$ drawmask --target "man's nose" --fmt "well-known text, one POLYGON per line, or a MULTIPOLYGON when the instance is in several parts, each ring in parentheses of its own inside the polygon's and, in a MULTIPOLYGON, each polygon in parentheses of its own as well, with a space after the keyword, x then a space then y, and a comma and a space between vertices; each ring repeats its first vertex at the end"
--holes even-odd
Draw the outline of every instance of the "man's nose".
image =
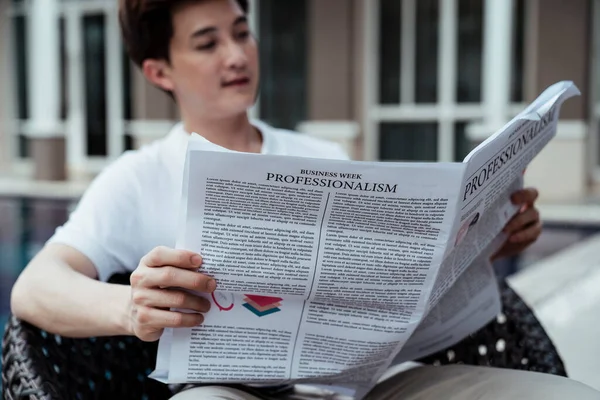
POLYGON ((232 68, 238 69, 245 68, 247 64, 247 57, 243 47, 241 44, 231 41, 233 42, 228 43, 226 50, 226 63, 227 67, 232 68))

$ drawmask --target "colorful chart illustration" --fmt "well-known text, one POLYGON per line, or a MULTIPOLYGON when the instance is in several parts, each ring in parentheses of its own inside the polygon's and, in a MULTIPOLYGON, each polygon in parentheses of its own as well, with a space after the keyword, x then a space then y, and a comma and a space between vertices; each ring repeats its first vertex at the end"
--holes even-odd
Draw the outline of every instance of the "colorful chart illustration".
POLYGON ((214 302, 216 304, 220 311, 229 311, 233 309, 234 305, 234 297, 232 293, 213 292, 211 295, 214 302))
POLYGON ((243 306, 257 316, 262 317, 281 311, 280 309, 283 299, 278 297, 263 296, 253 295, 246 294, 244 300, 243 306))

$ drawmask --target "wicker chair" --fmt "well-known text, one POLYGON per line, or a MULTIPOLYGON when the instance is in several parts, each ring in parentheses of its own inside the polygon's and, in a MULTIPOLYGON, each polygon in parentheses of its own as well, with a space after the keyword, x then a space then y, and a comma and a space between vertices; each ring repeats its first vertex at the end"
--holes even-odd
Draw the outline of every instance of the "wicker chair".
MULTIPOLYGON (((46 400, 122 398, 148 400, 169 398, 170 392, 167 386, 146 377, 154 367, 157 347, 155 343, 145 343, 131 337, 119 337, 84 339, 68 339, 48 334, 12 316, 8 323, 3 339, 2 370, 2 379, 4 399, 42 399, 46 400)), ((503 314, 478 332, 471 335, 458 344, 419 361, 435 365, 456 363, 535 371, 566 376, 566 371, 559 354, 532 312, 513 290, 502 283, 503 314)), ((126 283, 127 277, 116 277, 114 281, 126 283)))

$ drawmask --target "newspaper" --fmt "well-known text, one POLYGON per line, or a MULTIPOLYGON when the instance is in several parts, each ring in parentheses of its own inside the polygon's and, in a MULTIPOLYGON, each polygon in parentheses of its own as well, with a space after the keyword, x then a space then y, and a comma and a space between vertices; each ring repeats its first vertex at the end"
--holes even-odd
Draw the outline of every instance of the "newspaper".
POLYGON ((393 365, 417 359, 454 344, 491 321, 500 311, 499 294, 490 258, 505 239, 501 230, 518 210, 510 201, 510 194, 523 186, 523 170, 554 136, 562 102, 580 93, 572 82, 562 81, 550 87, 514 119, 471 152, 462 163, 396 163, 335 160, 231 152, 214 145, 197 135, 189 141, 185 170, 178 247, 200 252, 204 258, 203 272, 216 278, 219 290, 206 297, 214 304, 200 327, 166 330, 160 340, 156 368, 151 377, 166 383, 236 383, 271 385, 291 382, 369 388, 393 365))

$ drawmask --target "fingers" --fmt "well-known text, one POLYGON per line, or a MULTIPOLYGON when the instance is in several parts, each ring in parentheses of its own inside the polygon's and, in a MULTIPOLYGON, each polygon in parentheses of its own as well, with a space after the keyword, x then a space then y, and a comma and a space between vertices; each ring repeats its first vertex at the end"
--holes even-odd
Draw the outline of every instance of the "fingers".
POLYGON ((198 313, 208 312, 210 308, 210 302, 206 299, 183 290, 171 289, 176 288, 186 289, 197 292, 212 293, 216 288, 216 281, 212 278, 198 272, 202 262, 201 256, 193 252, 161 246, 155 248, 142 258, 139 265, 131 275, 130 281, 132 289, 131 293, 130 312, 132 319, 132 332, 141 339, 147 341, 153 341, 158 339, 165 328, 192 327, 200 325, 204 320, 204 316, 198 313), (186 312, 169 311, 171 308, 192 311, 186 312))
POLYGON ((202 264, 202 257, 196 253, 189 251, 160 246, 155 248, 142 258, 138 267, 132 274, 130 279, 131 285, 136 287, 159 288, 178 287, 205 293, 212 293, 216 288, 216 284, 215 280, 205 275, 198 273, 197 270, 202 264))
POLYGON ((202 259, 200 255, 190 251, 159 246, 155 248, 143 257, 140 264, 150 267, 156 267, 171 266, 188 269, 196 269, 200 267, 202 263, 202 259))
POLYGON ((137 276, 137 284, 147 288, 160 288, 177 287, 205 293, 212 293, 216 288, 216 283, 214 279, 198 272, 178 268, 171 266, 166 266, 159 268, 146 268, 141 275, 140 279, 137 276))
POLYGON ((211 307, 211 303, 206 299, 180 290, 166 289, 147 289, 136 291, 133 295, 133 300, 135 304, 139 306, 152 307, 167 309, 174 308, 188 310, 205 313, 209 311, 211 307))
POLYGON ((509 237, 509 241, 516 244, 531 243, 535 242, 538 239, 542 232, 542 225, 541 221, 537 221, 531 225, 527 228, 517 232, 513 234, 509 237))
POLYGON ((496 260, 501 258, 518 255, 538 239, 542 232, 542 222, 539 220, 525 228, 509 236, 508 239, 502 247, 492 256, 492 260, 496 260))
POLYGON ((194 327, 199 325, 204 321, 204 317, 202 314, 192 313, 186 313, 171 311, 156 309, 157 308, 142 307, 137 310, 135 317, 140 327, 140 330, 153 330, 157 328, 167 328, 190 327, 194 327))
POLYGON ((512 202, 516 205, 528 205, 532 206, 535 202, 539 196, 539 192, 534 188, 527 188, 518 191, 514 193, 511 197, 512 202))
POLYGON ((538 239, 542 232, 542 224, 539 212, 534 205, 539 195, 538 191, 534 188, 527 188, 515 192, 511 197, 513 204, 521 206, 518 214, 509 221, 503 230, 508 236, 506 243, 492 258, 495 259, 518 254, 538 239))
POLYGON ((540 220, 539 211, 535 208, 529 208, 513 217, 505 227, 504 232, 510 235, 540 220))

